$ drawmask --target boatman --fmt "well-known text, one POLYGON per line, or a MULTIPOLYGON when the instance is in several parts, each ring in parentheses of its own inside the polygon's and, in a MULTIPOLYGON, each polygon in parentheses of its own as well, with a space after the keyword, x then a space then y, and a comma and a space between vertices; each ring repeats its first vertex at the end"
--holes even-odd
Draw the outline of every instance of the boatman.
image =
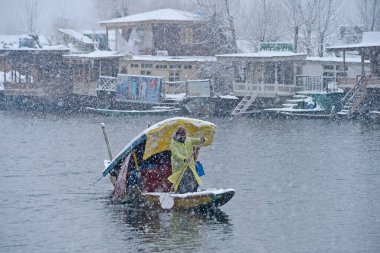
POLYGON ((197 138, 187 137, 185 129, 183 127, 179 127, 176 133, 174 134, 170 145, 171 155, 172 175, 168 179, 174 186, 174 191, 180 193, 195 192, 199 186, 202 182, 196 171, 195 166, 195 162, 194 157, 195 153, 194 149, 205 142, 205 138, 203 137, 197 138))

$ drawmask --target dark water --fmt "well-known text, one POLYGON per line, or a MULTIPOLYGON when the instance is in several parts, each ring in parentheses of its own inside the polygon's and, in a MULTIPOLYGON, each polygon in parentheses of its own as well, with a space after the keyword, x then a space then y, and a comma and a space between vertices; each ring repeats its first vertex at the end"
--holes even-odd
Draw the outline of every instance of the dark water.
POLYGON ((204 187, 236 188, 236 196, 215 215, 202 215, 172 212, 149 212, 108 204, 112 188, 107 178, 93 186, 91 185, 100 175, 107 152, 99 123, 106 122, 113 152, 117 153, 128 141, 146 127, 147 121, 156 122, 165 117, 123 117, 117 118, 86 115, 62 116, 0 111, 0 252, 246 252, 380 252, 380 127, 348 122, 333 122, 313 120, 267 120, 236 118, 206 118, 218 125, 214 145, 203 149, 200 158, 205 168, 204 187))

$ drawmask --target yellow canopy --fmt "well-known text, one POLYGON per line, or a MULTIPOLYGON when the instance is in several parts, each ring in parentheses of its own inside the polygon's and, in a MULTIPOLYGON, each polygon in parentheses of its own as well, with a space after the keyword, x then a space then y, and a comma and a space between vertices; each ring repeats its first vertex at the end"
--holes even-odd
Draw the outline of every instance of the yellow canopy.
POLYGON ((154 155, 169 149, 170 142, 172 137, 180 126, 184 127, 188 136, 197 138, 203 136, 205 137, 206 141, 203 146, 206 146, 212 144, 215 132, 216 126, 209 122, 201 120, 181 117, 177 117, 162 121, 152 126, 146 130, 146 138, 145 151, 143 157, 144 160, 154 155))

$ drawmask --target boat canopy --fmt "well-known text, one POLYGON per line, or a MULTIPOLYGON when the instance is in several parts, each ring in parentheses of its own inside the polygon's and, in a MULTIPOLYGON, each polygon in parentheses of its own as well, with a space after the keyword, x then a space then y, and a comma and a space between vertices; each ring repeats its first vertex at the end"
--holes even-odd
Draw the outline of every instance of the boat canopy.
POLYGON ((146 160, 156 154, 169 150, 170 143, 173 136, 180 126, 184 127, 188 136, 197 138, 204 136, 206 140, 204 146, 212 144, 214 137, 216 126, 212 123, 203 120, 181 117, 175 117, 160 122, 153 125, 138 135, 129 143, 122 150, 103 171, 103 177, 108 174, 114 169, 127 157, 129 153, 139 145, 145 142, 145 147, 143 155, 143 159, 146 160))

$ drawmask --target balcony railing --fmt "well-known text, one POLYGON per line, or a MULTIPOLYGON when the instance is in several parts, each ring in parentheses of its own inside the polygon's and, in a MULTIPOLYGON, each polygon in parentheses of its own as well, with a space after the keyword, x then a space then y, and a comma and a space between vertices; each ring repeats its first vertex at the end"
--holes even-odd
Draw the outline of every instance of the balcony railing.
POLYGON ((113 91, 117 90, 116 89, 117 82, 117 78, 116 77, 106 76, 99 76, 98 83, 97 81, 97 86, 96 90, 113 91))

